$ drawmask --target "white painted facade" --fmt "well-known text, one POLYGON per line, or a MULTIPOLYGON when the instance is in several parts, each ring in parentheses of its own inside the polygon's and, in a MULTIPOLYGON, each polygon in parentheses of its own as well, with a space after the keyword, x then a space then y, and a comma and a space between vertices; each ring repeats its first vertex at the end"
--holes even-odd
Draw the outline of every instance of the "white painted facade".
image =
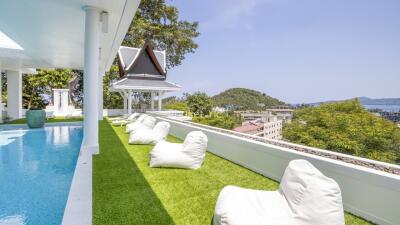
POLYGON ((223 113, 227 111, 225 108, 216 106, 212 108, 212 111, 215 112, 219 113, 223 113))
POLYGON ((270 116, 264 124, 263 135, 266 138, 271 139, 275 139, 279 140, 282 139, 282 134, 283 120, 279 120, 277 116, 270 116))
POLYGON ((7 82, 7 114, 10 118, 11 119, 17 119, 22 118, 22 72, 20 71, 6 70, 7 82))
MULTIPOLYGON (((1 2, 0 13, 0 61, 1 69, 6 72, 8 96, 7 107, 8 115, 13 119, 21 118, 23 114, 22 103, 22 73, 34 73, 36 68, 61 68, 84 69, 84 139, 82 148, 95 153, 98 153, 98 120, 102 118, 102 97, 101 78, 111 66, 140 2, 139 0, 114 1, 98 0, 79 0, 75 1, 65 0, 54 1, 32 0, 5 0, 1 2)), ((56 114, 63 115, 66 110, 64 105, 60 108, 55 107, 56 114)), ((64 102, 67 96, 60 94, 60 102, 64 102)))
POLYGON ((83 114, 77 110, 76 110, 74 106, 70 103, 69 96, 69 89, 53 89, 53 105, 49 106, 47 106, 45 110, 47 116, 62 117, 69 117, 80 116, 83 114))

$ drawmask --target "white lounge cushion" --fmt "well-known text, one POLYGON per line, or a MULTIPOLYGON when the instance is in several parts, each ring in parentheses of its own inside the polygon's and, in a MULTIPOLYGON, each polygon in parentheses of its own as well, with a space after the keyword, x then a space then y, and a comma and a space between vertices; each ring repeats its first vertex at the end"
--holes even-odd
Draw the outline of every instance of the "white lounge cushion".
POLYGON ((270 224, 276 225, 278 224, 287 225, 296 224, 291 219, 291 213, 285 201, 283 201, 284 198, 279 191, 264 191, 248 189, 232 186, 225 186, 221 192, 218 198, 213 219, 214 225, 218 224, 225 225, 240 225, 249 224, 253 225, 270 224))
POLYGON ((127 124, 133 123, 137 122, 142 123, 146 117, 149 117, 149 115, 145 114, 140 114, 138 118, 134 120, 130 121, 127 121, 127 124))
POLYGON ((130 123, 126 125, 126 133, 129 133, 135 130, 140 129, 144 129, 148 128, 149 129, 153 129, 155 125, 156 121, 157 120, 153 117, 151 116, 147 116, 142 119, 144 120, 138 120, 142 118, 140 118, 135 122, 134 123, 130 123))
POLYGON ((124 114, 121 116, 108 118, 109 122, 110 121, 122 120, 128 118, 129 115, 128 114, 124 114))
POLYGON ((267 191, 253 190, 236 187, 228 186, 223 189, 220 194, 217 201, 213 221, 214 225, 244 225, 248 224, 259 225, 263 224, 280 225, 344 225, 344 214, 340 189, 337 183, 333 180, 325 176, 310 163, 304 160, 292 160, 286 169, 278 191, 267 191))
POLYGON ((147 129, 149 128, 142 129, 138 129, 134 131, 131 132, 129 138, 129 144, 156 144, 160 141, 165 140, 165 139, 169 132, 170 126, 171 125, 167 122, 162 121, 157 123, 153 129, 147 129))
POLYGON ((156 144, 150 154, 150 167, 171 167, 180 168, 195 169, 200 168, 205 158, 205 154, 208 140, 206 135, 200 131, 191 131, 186 137, 183 144, 169 143, 165 141, 161 141, 156 144))
POLYGON ((128 116, 125 118, 118 119, 112 120, 112 124, 115 125, 119 125, 132 122, 135 122, 137 119, 141 114, 139 113, 132 113, 132 114, 128 116))
POLYGON ((288 204, 296 219, 297 225, 307 225, 311 224, 326 225, 334 225, 344 224, 344 214, 340 186, 332 179, 325 176, 309 162, 305 160, 293 160, 286 169, 281 181, 279 191, 283 193, 288 204))

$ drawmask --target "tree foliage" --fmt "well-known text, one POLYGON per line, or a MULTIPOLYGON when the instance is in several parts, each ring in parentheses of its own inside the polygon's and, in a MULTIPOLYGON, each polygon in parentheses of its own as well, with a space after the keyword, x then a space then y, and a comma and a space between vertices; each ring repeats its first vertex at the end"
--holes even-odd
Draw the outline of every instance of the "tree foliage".
POLYGON ((176 110, 183 111, 185 115, 189 115, 190 114, 190 110, 189 107, 186 102, 178 101, 174 101, 176 102, 170 102, 166 104, 165 104, 163 108, 169 110, 176 110))
POLYGON ((393 123, 370 113, 362 107, 359 101, 356 99, 337 103, 333 103, 323 104, 317 107, 308 107, 301 109, 295 111, 294 117, 292 122, 284 125, 283 132, 284 138, 293 142, 315 147, 378 160, 393 163, 395 162, 400 163, 400 129, 393 123))
POLYGON ((199 116, 205 116, 209 114, 211 112, 213 104, 212 106, 212 103, 211 98, 205 93, 199 92, 194 93, 194 94, 187 96, 187 106, 188 104, 190 110, 194 115, 199 116))
POLYGON ((1 80, 1 84, 0 84, 2 87, 2 93, 0 93, 2 96, 2 100, 3 102, 7 102, 7 90, 6 92, 7 87, 6 74, 2 72, 1 71, 0 69, 0 74, 2 79, 1 80))
POLYGON ((108 73, 103 78, 103 107, 106 109, 114 109, 123 108, 123 100, 122 96, 118 93, 109 91, 109 86, 110 88, 111 83, 116 82, 119 78, 118 67, 114 65, 113 65, 108 73))
POLYGON ((193 53, 198 46, 193 40, 199 35, 197 22, 192 22, 180 20, 178 16, 179 12, 177 8, 166 4, 164 0, 142 0, 137 11, 133 21, 125 38, 123 45, 134 47, 141 47, 146 40, 150 40, 156 49, 166 50, 167 67, 170 68, 181 64, 187 53, 193 53))
POLYGON ((265 94, 258 91, 253 90, 244 88, 233 88, 226 90, 217 95, 213 96, 212 99, 215 105, 227 108, 245 110, 262 110, 266 106, 272 106, 281 105, 285 104, 285 103, 277 99, 271 97, 265 94))
POLYGON ((228 112, 222 113, 213 112, 211 113, 207 116, 194 116, 191 121, 198 123, 207 125, 221 128, 226 129, 232 129, 236 126, 242 123, 242 119, 240 115, 236 115, 231 111, 228 112))
POLYGON ((38 74, 27 74, 23 76, 23 91, 22 89, 23 97, 23 108, 43 108, 51 99, 53 89, 58 88, 67 88, 70 81, 73 76, 73 72, 71 70, 61 69, 57 69, 53 70, 38 70, 38 74))

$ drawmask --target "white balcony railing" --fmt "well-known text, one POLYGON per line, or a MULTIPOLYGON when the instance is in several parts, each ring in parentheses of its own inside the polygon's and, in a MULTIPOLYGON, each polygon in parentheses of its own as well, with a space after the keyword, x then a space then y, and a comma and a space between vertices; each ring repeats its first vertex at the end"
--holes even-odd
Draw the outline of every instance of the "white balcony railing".
MULTIPOLYGON (((400 176, 395 174, 382 171, 337 160, 284 147, 230 134, 218 129, 211 128, 203 125, 199 126, 195 124, 182 122, 161 117, 157 120, 164 120, 171 124, 170 134, 179 138, 184 139, 187 133, 194 130, 202 130, 208 137, 208 151, 212 153, 279 182, 290 160, 297 159, 306 159, 312 163, 326 175, 336 180, 339 184, 341 188, 345 210, 373 222, 380 224, 400 224, 400 176)), ((374 161, 376 165, 388 166, 387 164, 374 161)), ((356 160, 364 160, 357 157, 347 156, 356 160)), ((374 160, 365 160, 366 165, 374 160)), ((393 165, 397 170, 400 167, 393 165)), ((325 152, 325 150, 319 150, 325 152)))

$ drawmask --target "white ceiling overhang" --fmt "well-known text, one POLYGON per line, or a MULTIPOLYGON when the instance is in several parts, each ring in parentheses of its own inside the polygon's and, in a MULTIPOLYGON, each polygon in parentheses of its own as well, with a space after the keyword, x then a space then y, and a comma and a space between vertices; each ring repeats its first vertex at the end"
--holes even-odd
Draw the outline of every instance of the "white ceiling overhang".
POLYGON ((0 45, 0 65, 2 69, 50 68, 60 68, 83 69, 85 20, 85 15, 84 6, 94 6, 108 13, 108 33, 102 32, 100 36, 100 46, 101 50, 100 67, 109 70, 131 22, 139 4, 140 0, 2 0, 0 3, 0 32, 4 34, 0 39, 4 43, 0 45))

